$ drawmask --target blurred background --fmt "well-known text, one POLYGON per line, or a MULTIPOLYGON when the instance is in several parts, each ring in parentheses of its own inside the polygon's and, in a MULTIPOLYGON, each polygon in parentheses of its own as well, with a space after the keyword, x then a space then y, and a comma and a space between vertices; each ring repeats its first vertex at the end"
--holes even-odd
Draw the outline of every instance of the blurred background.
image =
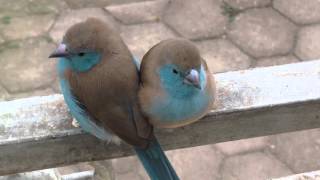
MULTIPOLYGON (((84 20, 88 17, 97 17, 111 24, 117 29, 135 56, 141 58, 146 51, 161 40, 174 37, 183 37, 192 40, 199 48, 203 56, 207 61, 212 72, 217 73, 265 66, 269 66, 292 63, 320 58, 320 0, 303 1, 299 0, 187 0, 155 0, 151 1, 135 0, 0 0, 0 101, 4 101, 18 98, 59 93, 59 88, 55 70, 55 61, 47 58, 51 51, 56 47, 67 28, 76 23, 84 20)), ((167 152, 182 180, 206 179, 211 180, 253 180, 277 177, 320 169, 320 129, 310 130, 223 143, 172 151, 167 152)), ((94 167, 96 172, 95 179, 118 180, 144 180, 148 178, 136 157, 86 163, 90 167, 94 167)), ((25 173, 0 178, 1 179, 28 179, 25 173)), ((38 179, 51 179, 44 176, 38 179)))

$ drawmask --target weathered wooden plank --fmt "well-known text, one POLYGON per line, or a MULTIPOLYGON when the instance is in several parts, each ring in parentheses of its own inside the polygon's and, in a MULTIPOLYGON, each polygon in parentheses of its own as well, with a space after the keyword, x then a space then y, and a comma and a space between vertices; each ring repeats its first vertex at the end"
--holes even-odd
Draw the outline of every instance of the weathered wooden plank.
MULTIPOLYGON (((157 130, 156 134, 165 149, 174 149, 253 137, 320 127, 320 60, 309 62, 234 72, 216 74, 217 88, 218 93, 216 107, 208 115, 198 122, 191 125, 173 130, 157 130)), ((114 158, 131 155, 132 151, 130 147, 123 143, 119 146, 111 144, 106 144, 89 135, 84 133, 78 128, 73 126, 71 118, 61 95, 54 95, 43 97, 35 97, 0 103, 0 175, 19 172, 46 168, 70 164, 77 162, 114 158)))
POLYGON ((313 172, 309 172, 298 174, 297 174, 290 176, 284 177, 271 179, 274 180, 320 180, 320 171, 311 171, 313 172))

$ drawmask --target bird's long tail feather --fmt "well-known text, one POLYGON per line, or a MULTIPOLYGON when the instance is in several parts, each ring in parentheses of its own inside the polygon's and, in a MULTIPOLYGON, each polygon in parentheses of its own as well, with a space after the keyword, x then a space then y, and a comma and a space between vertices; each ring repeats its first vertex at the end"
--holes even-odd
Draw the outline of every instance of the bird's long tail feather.
POLYGON ((146 149, 142 149, 136 147, 135 150, 138 156, 149 176, 151 180, 179 180, 179 178, 171 165, 164 152, 161 148, 159 144, 155 138, 149 145, 146 149))

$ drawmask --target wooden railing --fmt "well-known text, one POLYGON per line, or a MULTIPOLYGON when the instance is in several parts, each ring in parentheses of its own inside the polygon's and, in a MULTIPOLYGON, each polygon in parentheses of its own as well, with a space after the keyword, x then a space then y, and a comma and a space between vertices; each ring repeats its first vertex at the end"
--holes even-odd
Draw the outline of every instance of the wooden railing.
MULTIPOLYGON (((308 62, 248 70, 216 74, 217 90, 217 98, 216 107, 205 117, 192 125, 172 130, 156 130, 156 134, 165 150, 196 146, 240 139, 315 128, 320 128, 320 60, 308 62)), ((79 162, 115 158, 133 154, 131 147, 123 143, 119 146, 102 142, 90 135, 82 132, 80 128, 73 126, 71 118, 61 95, 57 94, 49 96, 28 98, 5 102, 0 102, 0 175, 53 167, 79 162)))

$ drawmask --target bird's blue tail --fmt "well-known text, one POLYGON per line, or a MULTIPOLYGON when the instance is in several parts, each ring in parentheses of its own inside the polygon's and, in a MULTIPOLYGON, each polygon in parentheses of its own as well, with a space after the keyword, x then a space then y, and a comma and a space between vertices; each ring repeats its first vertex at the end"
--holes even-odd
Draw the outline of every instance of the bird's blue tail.
POLYGON ((136 152, 139 158, 148 174, 151 179, 152 180, 179 180, 179 178, 171 165, 164 152, 161 148, 159 144, 155 138, 149 145, 146 149, 136 148, 135 149, 136 152))

